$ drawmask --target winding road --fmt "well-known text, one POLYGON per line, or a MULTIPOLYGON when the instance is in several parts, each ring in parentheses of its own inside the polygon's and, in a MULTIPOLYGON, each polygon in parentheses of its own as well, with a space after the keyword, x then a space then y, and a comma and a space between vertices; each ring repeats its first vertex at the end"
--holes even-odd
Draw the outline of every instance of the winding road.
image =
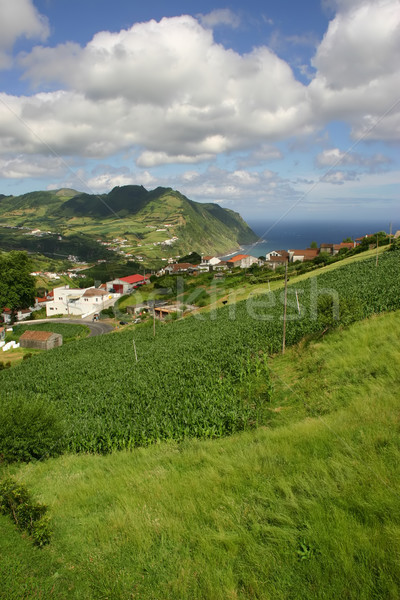
POLYGON ((58 319, 52 318, 50 319, 41 319, 33 321, 19 322, 18 324, 24 323, 25 324, 30 324, 34 325, 40 323, 51 322, 84 325, 90 329, 90 333, 88 337, 92 337, 108 333, 114 329, 110 324, 102 322, 97 322, 77 320, 62 318, 58 319))

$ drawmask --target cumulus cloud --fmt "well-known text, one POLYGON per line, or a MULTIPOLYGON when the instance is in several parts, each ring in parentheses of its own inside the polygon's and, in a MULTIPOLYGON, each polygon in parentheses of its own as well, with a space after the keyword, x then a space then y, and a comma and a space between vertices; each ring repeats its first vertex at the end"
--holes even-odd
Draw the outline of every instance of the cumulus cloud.
MULTIPOLYGON (((237 161, 238 172, 265 161, 282 158, 273 145, 278 141, 314 133, 331 120, 344 120, 351 124, 353 135, 373 139, 400 140, 400 102, 395 105, 400 87, 400 0, 363 1, 337 4, 337 11, 316 51, 313 61, 315 72, 308 86, 297 80, 290 66, 267 47, 259 47, 244 55, 215 43, 211 27, 221 23, 235 25, 235 15, 229 11, 215 11, 197 18, 183 16, 134 24, 131 28, 115 33, 104 31, 97 34, 85 47, 69 42, 53 48, 38 46, 18 59, 26 79, 39 88, 57 90, 20 97, 0 94, 0 155, 7 156, 11 153, 48 154, 50 148, 62 156, 104 158, 126 150, 134 151, 139 168, 150 169, 163 164, 194 164, 211 160, 220 154, 237 152, 243 155, 237 161), (394 108, 385 114, 391 103, 394 108)), ((25 34, 46 37, 47 25, 35 11, 30 25, 20 25, 25 34)), ((28 0, 19 0, 15 5, 34 7, 28 0)), ((322 165, 330 156, 324 155, 318 158, 322 165)))
MULTIPOLYGON (((100 32, 83 48, 71 43, 59 45, 55 48, 36 47, 31 53, 21 56, 20 61, 26 76, 36 85, 59 83, 64 88, 60 91, 23 98, 7 98, 27 125, 60 152, 91 156, 106 156, 118 149, 133 147, 143 148, 138 165, 148 167, 176 160, 180 162, 197 162, 218 154, 251 147, 255 143, 275 140, 312 130, 305 86, 296 80, 290 66, 265 47, 256 48, 244 56, 215 43, 211 32, 189 15, 136 24, 128 30, 117 33, 100 32)), ((32 135, 23 135, 9 136, 8 145, 36 147, 32 135)))
POLYGON ((40 14, 34 6, 32 0, 0 0, 0 68, 5 68, 11 66, 12 59, 9 53, 17 39, 23 36, 30 39, 38 39, 44 41, 49 36, 49 27, 47 18, 40 14))
POLYGON ((0 177, 8 179, 38 178, 48 176, 62 176, 68 168, 65 162, 60 158, 39 156, 32 158, 28 158, 24 156, 18 156, 10 158, 0 158, 0 177))
POLYGON ((400 129, 400 103, 397 98, 400 87, 400 0, 377 0, 373 2, 361 2, 339 3, 339 12, 331 22, 313 60, 313 65, 318 72, 309 87, 310 97, 315 109, 315 115, 319 114, 325 121, 331 119, 344 119, 350 122, 353 128, 353 137, 388 140, 399 139, 400 129))
POLYGON ((321 178, 321 181, 324 182, 333 184, 338 185, 343 185, 345 182, 358 180, 359 178, 358 174, 354 171, 343 171, 338 170, 334 171, 330 171, 321 178))
POLYGON ((388 165, 391 161, 390 159, 382 154, 377 154, 370 156, 363 156, 357 153, 351 152, 344 152, 337 148, 331 148, 333 149, 328 149, 317 155, 316 160, 316 165, 320 168, 351 165, 365 167, 370 170, 373 171, 383 166, 388 165))
POLYGON ((197 163, 212 159, 214 155, 212 154, 203 154, 191 156, 189 155, 169 155, 165 152, 160 152, 146 151, 141 153, 135 163, 140 167, 147 167, 147 168, 165 164, 178 164, 197 163))
POLYGON ((229 9, 217 9, 205 14, 198 14, 197 17, 202 24, 203 25, 208 28, 213 28, 217 26, 222 25, 229 26, 233 28, 237 28, 240 24, 240 20, 238 16, 229 9))

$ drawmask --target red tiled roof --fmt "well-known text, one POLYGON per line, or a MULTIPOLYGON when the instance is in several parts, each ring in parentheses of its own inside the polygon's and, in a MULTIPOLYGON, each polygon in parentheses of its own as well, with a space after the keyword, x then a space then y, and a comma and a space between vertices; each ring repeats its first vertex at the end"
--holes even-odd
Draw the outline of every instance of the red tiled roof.
POLYGON ((244 259, 249 257, 249 255, 239 254, 226 261, 229 263, 230 262, 235 262, 240 261, 244 259))
POLYGON ((287 257, 281 256, 270 256, 270 259, 269 257, 268 262, 281 262, 285 263, 287 261, 287 257))
POLYGON ((47 302, 50 300, 47 298, 41 298, 37 297, 36 300, 37 303, 42 303, 47 302))
POLYGON ((55 333, 46 331, 31 330, 27 330, 20 336, 20 340, 30 340, 45 341, 49 339, 55 333))
POLYGON ((354 246, 354 244, 349 242, 343 242, 339 244, 335 244, 334 247, 335 250, 339 250, 343 248, 345 248, 352 249, 354 246))
POLYGON ((319 249, 297 249, 295 250, 290 250, 291 254, 292 252, 294 256, 303 256, 306 258, 311 259, 316 257, 319 253, 319 249))
POLYGON ((142 275, 136 274, 134 275, 133 275, 121 278, 119 279, 122 281, 129 284, 132 284, 144 281, 144 280, 149 278, 150 276, 151 275, 146 275, 145 277, 142 275))

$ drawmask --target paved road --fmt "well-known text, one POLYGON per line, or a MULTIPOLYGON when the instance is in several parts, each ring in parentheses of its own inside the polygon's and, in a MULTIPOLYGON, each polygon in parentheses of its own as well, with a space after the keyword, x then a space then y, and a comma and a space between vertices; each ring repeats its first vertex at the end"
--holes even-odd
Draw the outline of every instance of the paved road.
POLYGON ((113 330, 112 326, 106 323, 102 322, 91 322, 80 320, 76 320, 64 318, 57 319, 51 318, 53 319, 43 319, 32 321, 20 322, 17 324, 30 324, 34 325, 38 323, 51 322, 67 323, 74 324, 85 325, 90 329, 90 333, 88 337, 96 336, 108 333, 113 330))

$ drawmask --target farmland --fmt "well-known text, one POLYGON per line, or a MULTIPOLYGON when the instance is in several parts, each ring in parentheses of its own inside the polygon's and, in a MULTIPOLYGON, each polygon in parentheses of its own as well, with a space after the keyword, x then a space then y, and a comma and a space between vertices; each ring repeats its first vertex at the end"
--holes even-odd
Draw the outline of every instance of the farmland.
POLYGON ((274 390, 269 405, 274 427, 262 427, 216 440, 187 440, 183 443, 168 443, 105 455, 69 454, 57 458, 8 468, 18 482, 27 485, 36 499, 48 505, 53 533, 49 546, 39 550, 19 532, 8 517, 0 516, 0 573, 2 598, 9 600, 52 598, 56 600, 153 599, 201 600, 206 599, 276 600, 397 599, 400 582, 398 565, 400 456, 398 415, 400 311, 369 318, 340 331, 296 345, 269 361, 274 390))
MULTIPOLYGON (((255 298, 157 328, 155 339, 151 327, 144 327, 134 333, 130 330, 114 335, 80 341, 55 350, 45 357, 35 355, 28 363, 0 375, 3 395, 10 399, 19 397, 51 399, 66 424, 66 446, 71 451, 108 452, 112 450, 147 445, 160 440, 182 440, 189 437, 212 438, 230 434, 268 422, 270 393, 267 356, 279 352, 282 341, 282 289, 255 298), (134 359, 133 334, 138 360, 134 359)), ((374 259, 358 262, 312 278, 289 288, 287 344, 292 345, 305 336, 333 327, 335 315, 344 325, 370 315, 400 307, 400 273, 398 252, 390 252, 381 256, 378 268, 374 259), (330 301, 332 294, 339 302, 340 314, 336 316, 330 301), (300 315, 295 296, 296 289, 300 302, 300 315)))

